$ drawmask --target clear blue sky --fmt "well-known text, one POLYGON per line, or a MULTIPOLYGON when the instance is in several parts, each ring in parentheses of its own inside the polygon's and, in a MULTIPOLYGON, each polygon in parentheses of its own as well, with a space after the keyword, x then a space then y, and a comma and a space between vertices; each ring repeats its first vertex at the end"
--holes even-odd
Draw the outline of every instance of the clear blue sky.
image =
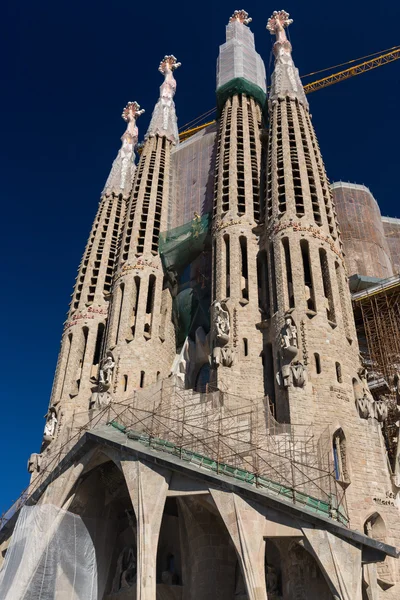
MULTIPOLYGON (((302 2, 271 3, 248 1, 243 6, 224 0, 199 2, 145 3, 99 0, 40 2, 6 0, 0 37, 0 54, 3 59, 0 87, 2 228, 1 237, 2 277, 1 312, 2 330, 1 359, 0 512, 8 507, 28 483, 26 461, 31 452, 39 450, 62 330, 75 275, 97 207, 100 193, 119 146, 124 127, 120 114, 127 101, 137 100, 147 112, 138 122, 140 131, 145 133, 162 79, 156 68, 164 54, 172 53, 183 63, 176 75, 178 87, 175 99, 180 126, 215 105, 215 62, 229 16, 235 9, 244 8, 251 14, 257 47, 269 71, 272 36, 264 29, 272 10, 285 8, 295 20, 290 30, 295 62, 301 75, 399 44, 400 4, 391 0, 383 6, 371 1, 302 2)), ((399 123, 400 61, 310 95, 312 116, 330 178, 362 183, 369 186, 380 204, 383 214, 400 217, 398 184, 400 127, 399 123)))

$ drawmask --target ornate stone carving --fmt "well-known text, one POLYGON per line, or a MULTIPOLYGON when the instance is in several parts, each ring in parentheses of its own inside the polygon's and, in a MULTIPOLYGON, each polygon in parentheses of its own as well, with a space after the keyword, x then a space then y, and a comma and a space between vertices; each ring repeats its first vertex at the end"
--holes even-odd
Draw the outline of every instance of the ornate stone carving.
POLYGON ((212 354, 212 367, 217 368, 221 365, 228 367, 232 366, 234 359, 234 352, 232 348, 227 346, 230 338, 230 316, 225 304, 216 301, 213 308, 213 328, 214 346, 212 354))
POLYGON ((383 400, 379 401, 375 401, 374 404, 374 416, 378 422, 383 422, 387 419, 388 413, 388 403, 383 400))
POLYGON ((214 305, 214 323, 216 339, 219 344, 222 345, 226 344, 229 340, 230 327, 230 323, 229 312, 223 308, 221 302, 216 302, 214 305))
POLYGON ((367 394, 365 393, 361 396, 356 398, 355 403, 361 418, 367 419, 373 416, 373 399, 367 394))
POLYGON ((292 378, 293 384, 296 387, 304 387, 306 381, 305 377, 305 373, 306 373, 304 365, 299 361, 297 361, 291 365, 292 378))
POLYGON ((49 442, 53 440, 56 433, 57 423, 58 423, 57 412, 56 408, 54 406, 50 406, 48 413, 45 415, 46 421, 44 432, 44 441, 49 442))
POLYGON ((112 378, 115 365, 114 358, 110 350, 108 351, 105 358, 101 361, 100 365, 99 376, 99 386, 103 389, 100 391, 104 391, 108 390, 112 382, 112 378))
POLYGON ((32 453, 29 458, 28 461, 27 465, 27 469, 29 473, 39 472, 40 471, 41 463, 41 455, 36 453, 32 453))
POLYGON ((288 316, 285 319, 285 324, 281 331, 281 346, 284 353, 288 353, 292 354, 297 355, 298 349, 298 339, 297 328, 293 321, 292 317, 288 316))
POLYGON ((131 588, 136 584, 137 574, 136 547, 131 545, 124 548, 120 554, 117 563, 117 568, 113 586, 113 591, 116 592, 130 588, 131 588))

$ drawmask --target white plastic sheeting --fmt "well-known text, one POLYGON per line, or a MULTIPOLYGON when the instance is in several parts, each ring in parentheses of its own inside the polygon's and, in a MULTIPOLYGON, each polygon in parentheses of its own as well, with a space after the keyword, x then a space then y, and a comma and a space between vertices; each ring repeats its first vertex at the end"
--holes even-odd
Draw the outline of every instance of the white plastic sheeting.
POLYGON ((235 78, 243 78, 256 85, 266 92, 266 80, 265 67, 262 59, 255 49, 254 36, 248 26, 238 21, 233 21, 228 24, 226 28, 226 43, 220 46, 219 57, 217 63, 217 89, 235 78))
POLYGON ((92 540, 85 525, 79 516, 49 504, 39 506, 22 508, 0 574, 0 600, 97 600, 97 572, 95 551, 92 540))

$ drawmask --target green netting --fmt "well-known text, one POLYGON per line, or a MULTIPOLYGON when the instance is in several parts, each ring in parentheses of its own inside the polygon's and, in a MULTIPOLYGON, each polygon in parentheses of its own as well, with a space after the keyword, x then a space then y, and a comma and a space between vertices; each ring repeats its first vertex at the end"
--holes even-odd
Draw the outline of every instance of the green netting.
POLYGON ((266 93, 258 86, 241 77, 238 77, 219 87, 216 92, 217 100, 217 118, 219 118, 223 107, 227 99, 237 94, 245 94, 254 98, 260 105, 263 111, 266 109, 266 93))
POLYGON ((211 215, 208 213, 202 217, 197 215, 188 223, 160 234, 159 243, 159 250, 164 269, 173 284, 173 321, 175 326, 177 347, 183 344, 187 336, 193 336, 197 328, 201 326, 207 333, 209 325, 210 286, 205 285, 204 269, 206 265, 201 266, 202 262, 206 263, 208 254, 207 247, 211 215))
POLYGON ((188 336, 194 337, 194 333, 198 327, 203 327, 206 333, 209 329, 209 311, 210 299, 209 290, 203 290, 199 284, 182 290, 173 300, 173 313, 172 317, 175 326, 177 347, 181 345, 188 336))
POLYGON ((167 231, 160 234, 159 241, 159 250, 162 262, 165 270, 172 270, 178 273, 182 272, 186 266, 190 264, 204 249, 210 225, 211 215, 208 213, 202 217, 197 216, 191 221, 181 226, 167 231))

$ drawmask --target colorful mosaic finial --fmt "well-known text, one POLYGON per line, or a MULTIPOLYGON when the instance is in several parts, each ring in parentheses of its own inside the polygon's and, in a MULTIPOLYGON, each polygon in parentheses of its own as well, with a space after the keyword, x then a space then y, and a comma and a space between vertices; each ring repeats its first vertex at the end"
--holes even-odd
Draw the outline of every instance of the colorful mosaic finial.
POLYGON ((276 35, 278 41, 283 41, 287 39, 285 34, 284 29, 294 22, 289 18, 290 14, 283 10, 279 11, 274 11, 272 15, 268 20, 266 28, 272 35, 276 35))
POLYGON ((176 57, 172 55, 165 55, 161 62, 160 63, 158 70, 163 74, 165 74, 168 70, 173 71, 182 65, 181 64, 181 63, 177 61, 176 57))
POLYGON ((128 122, 141 116, 145 111, 144 109, 140 109, 140 105, 135 101, 133 102, 128 102, 125 108, 124 108, 121 117, 127 122, 128 122))
POLYGON ((233 14, 230 18, 229 23, 231 23, 237 21, 243 24, 248 25, 252 20, 252 19, 245 10, 241 9, 242 10, 235 10, 233 14))

